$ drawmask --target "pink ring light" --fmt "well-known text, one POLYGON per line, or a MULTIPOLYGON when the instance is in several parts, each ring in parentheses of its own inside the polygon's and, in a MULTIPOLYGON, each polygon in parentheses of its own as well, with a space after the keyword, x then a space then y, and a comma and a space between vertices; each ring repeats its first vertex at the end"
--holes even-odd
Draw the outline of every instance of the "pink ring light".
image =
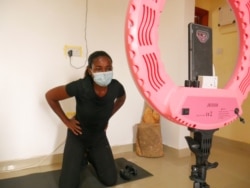
POLYGON ((239 110, 239 114, 242 114, 241 106, 249 91, 250 77, 250 54, 249 50, 250 42, 250 0, 228 0, 234 12, 238 26, 240 42, 237 64, 232 76, 224 89, 210 89, 182 87, 176 86, 164 70, 164 67, 160 57, 160 51, 158 45, 158 29, 160 16, 165 2, 164 0, 130 0, 127 13, 125 29, 125 36, 126 52, 129 66, 135 82, 140 92, 147 102, 164 117, 176 123, 187 127, 204 130, 216 129, 227 125, 238 118, 234 111, 237 107, 239 110))

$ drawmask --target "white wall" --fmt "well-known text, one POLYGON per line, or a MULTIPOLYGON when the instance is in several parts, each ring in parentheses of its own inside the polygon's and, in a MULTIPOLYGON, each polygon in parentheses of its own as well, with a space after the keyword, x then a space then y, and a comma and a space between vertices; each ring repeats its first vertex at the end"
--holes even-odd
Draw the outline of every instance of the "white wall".
MULTIPOLYGON (((184 85, 184 81, 188 79, 188 24, 194 20, 194 14, 195 0, 167 0, 164 10, 161 17, 160 30, 160 43, 159 41, 161 52, 162 58, 165 63, 165 68, 167 72, 172 78, 176 85, 182 86, 184 85)), ((163 140, 163 144, 179 149, 183 149, 188 147, 186 143, 185 136, 191 135, 190 134, 186 127, 180 126, 162 117, 161 120, 163 140)))
MULTIPOLYGON (((86 0, 0 0, 0 89, 0 115, 1 119, 0 128, 0 161, 4 161, 29 158, 63 152, 66 128, 48 106, 44 97, 45 92, 52 87, 77 79, 83 75, 85 68, 75 69, 70 66, 68 57, 64 55, 63 48, 65 44, 83 46, 84 56, 80 58, 73 57, 72 63, 77 66, 84 64, 86 56, 85 26, 86 0)), ((108 135, 112 146, 134 143, 134 127, 141 119, 144 101, 135 86, 128 68, 124 45, 124 29, 125 17, 128 0, 88 0, 87 42, 89 53, 98 50, 104 50, 111 54, 114 62, 114 76, 124 84, 127 94, 127 101, 120 111, 110 120, 108 135)), ((186 24, 192 13, 185 10, 192 8, 189 0, 167 0, 166 9, 161 17, 165 23, 160 29, 160 34, 163 39, 160 44, 163 49, 162 55, 166 63, 167 70, 177 84, 183 84, 187 70, 187 31, 186 24)), ((186 146, 182 136, 187 134, 186 128, 167 122, 163 122, 163 142, 178 148, 186 146), (173 134, 177 136, 171 141, 169 136, 173 134)), ((74 111, 74 101, 70 99, 62 103, 64 109, 68 112, 74 111)))

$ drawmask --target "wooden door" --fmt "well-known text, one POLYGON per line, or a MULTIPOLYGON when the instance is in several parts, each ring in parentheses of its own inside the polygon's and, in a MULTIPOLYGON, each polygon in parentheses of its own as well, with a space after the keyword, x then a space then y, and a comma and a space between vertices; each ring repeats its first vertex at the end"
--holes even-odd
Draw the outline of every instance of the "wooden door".
POLYGON ((195 7, 195 23, 198 24, 206 26, 208 26, 208 22, 209 12, 207 10, 199 8, 200 7, 195 7))

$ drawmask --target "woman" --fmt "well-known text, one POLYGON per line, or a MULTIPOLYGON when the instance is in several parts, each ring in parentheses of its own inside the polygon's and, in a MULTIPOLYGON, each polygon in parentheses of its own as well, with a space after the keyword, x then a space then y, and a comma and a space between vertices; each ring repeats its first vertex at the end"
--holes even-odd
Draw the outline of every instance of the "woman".
POLYGON ((124 104, 126 96, 124 88, 117 80, 113 79, 112 66, 112 59, 105 51, 96 51, 89 56, 88 61, 88 65, 85 72, 85 77, 62 86, 55 87, 46 93, 46 98, 49 105, 67 127, 68 128, 67 137, 64 150, 63 158, 62 171, 60 176, 59 185, 60 188, 77 188, 80 183, 80 175, 82 168, 90 162, 95 169, 99 180, 106 186, 111 186, 116 184, 117 176, 116 168, 113 156, 106 134, 106 130, 110 117, 124 104), (74 118, 70 119, 67 117, 61 107, 59 101, 75 96, 76 104, 76 114, 74 118))

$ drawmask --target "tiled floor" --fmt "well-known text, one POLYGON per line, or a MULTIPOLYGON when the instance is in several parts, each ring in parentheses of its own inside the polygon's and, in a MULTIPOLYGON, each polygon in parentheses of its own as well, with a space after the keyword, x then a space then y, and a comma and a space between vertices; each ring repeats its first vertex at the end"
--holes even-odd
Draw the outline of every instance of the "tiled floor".
MULTIPOLYGON (((146 158, 137 156, 134 152, 121 153, 115 155, 116 158, 123 157, 137 164, 153 174, 153 176, 148 178, 115 186, 115 188, 151 188, 155 187, 160 188, 193 188, 193 182, 189 178, 191 169, 191 165, 195 163, 194 155, 186 157, 180 157, 174 149, 167 148, 165 152, 165 156, 160 158, 146 158)), ((250 188, 250 145, 245 145, 233 144, 220 139, 214 139, 213 145, 209 159, 209 162, 219 162, 219 166, 215 169, 207 170, 207 182, 211 188, 250 188)), ((37 172, 46 171, 52 169, 56 169, 60 168, 60 165, 55 165, 53 166, 48 166, 36 168, 34 169, 24 170, 20 172, 15 172, 0 174, 1 178, 13 177, 33 172, 37 172)))

